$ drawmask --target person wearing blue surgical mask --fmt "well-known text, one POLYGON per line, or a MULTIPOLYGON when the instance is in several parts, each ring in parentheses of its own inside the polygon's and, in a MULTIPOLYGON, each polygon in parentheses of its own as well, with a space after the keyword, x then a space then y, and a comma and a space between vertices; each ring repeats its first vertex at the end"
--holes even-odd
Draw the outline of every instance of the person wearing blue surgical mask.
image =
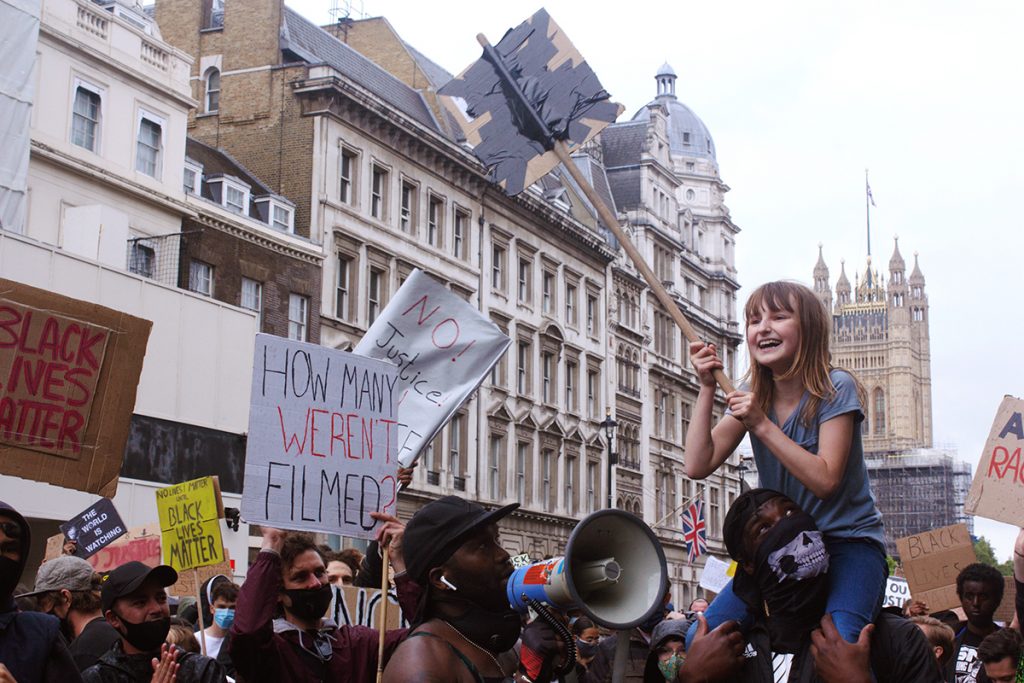
MULTIPOLYGON (((235 669, 231 661, 229 654, 230 649, 226 642, 231 639, 229 631, 234 621, 235 609, 240 587, 229 580, 221 580, 212 583, 208 608, 212 617, 212 624, 204 630, 206 642, 207 656, 215 659, 222 664, 230 677, 234 677, 235 669)), ((201 637, 197 632, 197 641, 201 637)))

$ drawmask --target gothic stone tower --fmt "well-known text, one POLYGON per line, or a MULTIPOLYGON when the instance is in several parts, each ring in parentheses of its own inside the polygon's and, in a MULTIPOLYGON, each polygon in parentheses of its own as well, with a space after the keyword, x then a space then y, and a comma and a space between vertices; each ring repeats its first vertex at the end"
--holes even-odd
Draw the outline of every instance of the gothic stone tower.
POLYGON ((881 453, 932 447, 931 381, 928 306, 924 278, 915 252, 913 270, 908 278, 905 273, 906 265, 900 253, 897 238, 889 264, 888 286, 880 270, 873 267, 869 256, 863 278, 856 274, 852 289, 843 266, 835 288, 835 299, 829 285, 829 273, 819 246, 819 258, 814 270, 814 290, 832 315, 833 323, 831 345, 834 365, 853 371, 866 390, 866 419, 863 425, 864 451, 881 453))

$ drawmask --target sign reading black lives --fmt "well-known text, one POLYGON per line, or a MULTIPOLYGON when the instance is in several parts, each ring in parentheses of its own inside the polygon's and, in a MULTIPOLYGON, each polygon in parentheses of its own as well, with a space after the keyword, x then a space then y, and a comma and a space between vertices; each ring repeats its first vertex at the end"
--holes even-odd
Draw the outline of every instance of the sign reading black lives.
POLYGON ((76 557, 88 558, 126 533, 126 527, 110 499, 103 497, 87 509, 59 527, 67 539, 76 542, 76 557))

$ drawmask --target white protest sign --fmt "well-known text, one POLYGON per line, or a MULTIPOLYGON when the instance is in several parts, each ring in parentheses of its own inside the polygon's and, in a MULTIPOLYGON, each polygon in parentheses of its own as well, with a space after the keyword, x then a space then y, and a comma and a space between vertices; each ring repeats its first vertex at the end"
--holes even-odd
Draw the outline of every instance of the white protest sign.
POLYGON ((909 587, 907 580, 900 577, 888 576, 884 597, 883 607, 888 607, 892 606, 901 607, 911 599, 909 587))
POLYGON ((391 362, 398 366, 397 402, 401 407, 402 419, 398 429, 399 448, 398 459, 403 466, 410 466, 462 404, 479 385, 512 342, 501 330, 466 301, 447 289, 438 281, 419 270, 414 270, 353 351, 358 354, 391 362))
POLYGON ((253 377, 241 514, 247 522, 292 529, 329 532, 357 538, 372 538, 377 523, 368 514, 375 510, 394 513, 397 488, 397 370, 393 365, 361 356, 265 334, 256 335, 253 377))
POLYGON ((735 563, 721 560, 714 556, 708 555, 705 562, 705 567, 699 583, 700 586, 717 594, 721 593, 728 584, 735 572, 735 563))

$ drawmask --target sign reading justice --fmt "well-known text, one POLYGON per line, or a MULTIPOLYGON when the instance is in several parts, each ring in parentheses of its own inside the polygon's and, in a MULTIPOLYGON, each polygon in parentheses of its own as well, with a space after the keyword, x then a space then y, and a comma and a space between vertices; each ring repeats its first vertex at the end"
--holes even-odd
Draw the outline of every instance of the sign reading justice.
POLYGON ((377 522, 368 515, 372 511, 394 512, 397 488, 398 417, 397 368, 389 363, 261 333, 256 336, 248 439, 241 511, 246 522, 311 531, 322 531, 360 538, 372 538, 377 522))

